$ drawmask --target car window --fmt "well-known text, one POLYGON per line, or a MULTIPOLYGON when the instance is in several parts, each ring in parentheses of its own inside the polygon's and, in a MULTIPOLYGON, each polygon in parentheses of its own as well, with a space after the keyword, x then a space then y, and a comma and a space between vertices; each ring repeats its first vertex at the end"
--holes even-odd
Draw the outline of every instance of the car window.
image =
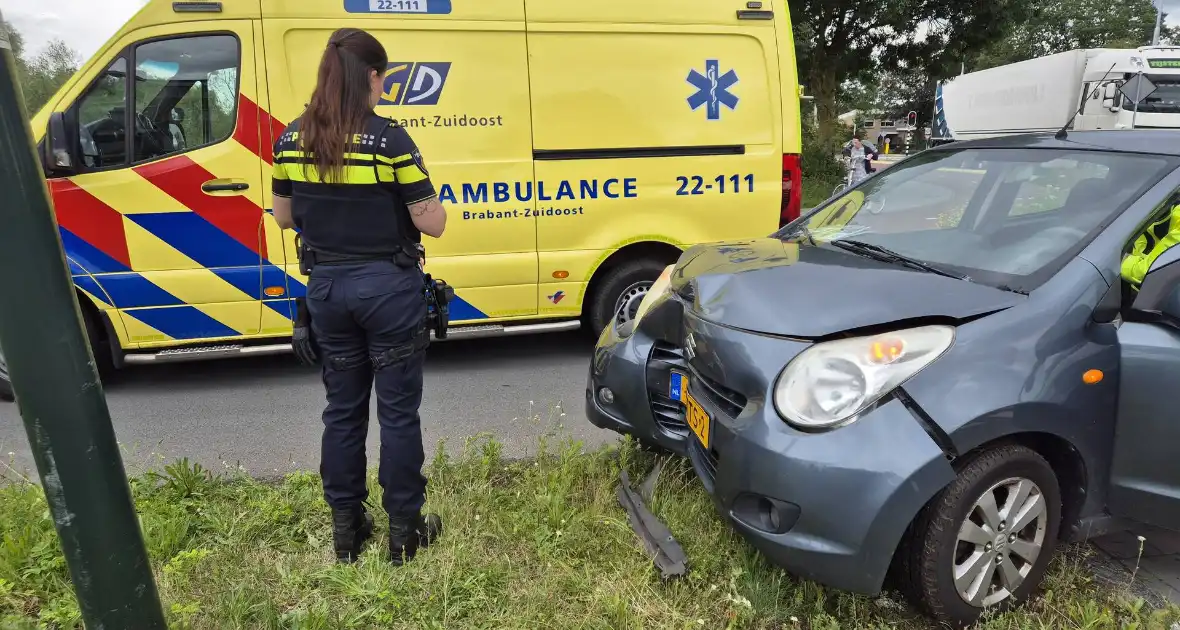
POLYGON ((237 39, 230 35, 204 35, 155 41, 139 45, 135 50, 136 80, 134 94, 137 129, 134 140, 134 155, 137 162, 159 158, 226 140, 233 133, 237 104, 239 59, 237 39))
POLYGON ((79 153, 83 166, 88 169, 99 169, 122 166, 127 163, 125 128, 125 107, 127 82, 126 59, 119 56, 88 89, 84 96, 78 101, 76 118, 78 126, 79 153))
POLYGON ((239 42, 233 35, 212 34, 151 41, 136 46, 133 55, 134 70, 129 76, 127 55, 117 58, 77 102, 73 115, 78 127, 79 152, 83 168, 90 171, 114 168, 182 153, 223 141, 231 136, 235 128, 240 64, 239 42))
POLYGON ((1091 240, 1098 230, 1160 178, 1175 160, 1170 157, 1098 151, 1069 151, 1045 149, 963 149, 927 152, 884 171, 780 231, 780 237, 822 246, 834 240, 856 240, 883 247, 908 257, 956 271, 978 282, 1030 291, 1045 281, 1091 240), (807 239, 799 239, 800 227, 807 227, 807 239))
MULTIPOLYGON (((1156 90, 1143 99, 1136 110, 1140 113, 1180 113, 1180 83, 1165 76, 1147 76, 1156 85, 1156 90)), ((1124 95, 1122 101, 1122 107, 1129 111, 1135 109, 1135 105, 1132 100, 1124 95)))

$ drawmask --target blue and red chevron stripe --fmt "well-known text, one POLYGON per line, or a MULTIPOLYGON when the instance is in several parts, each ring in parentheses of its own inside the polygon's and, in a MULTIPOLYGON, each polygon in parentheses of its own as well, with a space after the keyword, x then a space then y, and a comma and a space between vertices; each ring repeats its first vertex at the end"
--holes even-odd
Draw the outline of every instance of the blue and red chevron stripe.
MULTIPOLYGON (((268 332, 275 333, 274 323, 293 320, 292 299, 305 296, 305 283, 282 268, 285 252, 269 252, 263 208, 246 196, 209 196, 200 187, 217 176, 185 154, 130 168, 131 180, 121 176, 131 188, 123 192, 116 181, 114 199, 126 196, 139 207, 122 212, 70 179, 49 181, 63 245, 76 286, 105 306, 116 310, 177 341, 243 336, 219 309, 189 302, 177 295, 203 282, 218 285, 195 293, 218 295, 239 304, 260 303, 270 315, 268 332), (280 297, 266 294, 267 287, 283 287, 280 297), (136 199, 136 195, 153 192, 150 202, 136 199), (185 276, 184 283, 176 284, 175 276, 185 276), (161 275, 173 275, 172 283, 161 275), (173 260, 180 268, 168 267, 173 260)), ((239 95, 237 126, 232 140, 268 164, 273 162, 272 143, 286 126, 244 95, 239 95)), ((452 320, 486 319, 488 315, 458 297, 451 305, 452 320)), ((249 310, 238 312, 236 325, 243 330, 258 326, 257 321, 245 324, 249 310)), ((111 185, 98 193, 110 198, 111 185)))

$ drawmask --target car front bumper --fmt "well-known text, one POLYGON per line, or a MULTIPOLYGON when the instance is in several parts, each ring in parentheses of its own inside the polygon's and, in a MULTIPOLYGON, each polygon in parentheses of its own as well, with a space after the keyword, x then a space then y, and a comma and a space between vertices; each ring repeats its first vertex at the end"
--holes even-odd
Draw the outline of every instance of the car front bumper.
POLYGON ((683 405, 667 397, 672 364, 661 361, 656 339, 641 329, 626 337, 622 337, 613 323, 603 331, 594 352, 587 383, 585 407, 588 418, 594 426, 634 437, 645 443, 659 446, 682 456, 687 455, 688 432, 683 405), (604 388, 609 389, 612 400, 608 403, 601 394, 604 388))
POLYGON ((923 506, 955 477, 949 461, 908 404, 896 396, 888 396, 850 425, 827 431, 801 431, 783 421, 771 401, 777 376, 789 361, 808 346, 808 342, 756 334, 713 324, 686 313, 681 319, 679 337, 673 340, 668 326, 654 336, 639 331, 623 340, 614 332, 605 332, 596 350, 587 396, 592 423, 646 438, 681 453, 686 453, 721 515, 771 561, 797 575, 844 590, 870 594, 879 592, 905 530, 923 506), (673 434, 657 422, 651 395, 668 390, 663 373, 674 369, 686 375, 688 390, 711 418, 711 437, 708 449, 685 425, 683 433, 673 434), (615 402, 604 406, 596 392, 603 386, 611 388, 615 402), (693 335, 695 353, 684 351, 687 335, 693 335))

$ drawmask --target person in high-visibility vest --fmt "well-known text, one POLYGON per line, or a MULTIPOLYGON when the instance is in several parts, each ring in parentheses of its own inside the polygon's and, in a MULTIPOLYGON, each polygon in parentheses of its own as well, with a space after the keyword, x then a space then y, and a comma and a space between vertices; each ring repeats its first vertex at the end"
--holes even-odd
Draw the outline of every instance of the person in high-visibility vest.
POLYGON ((1121 277, 1137 290, 1154 261, 1163 253, 1180 242, 1180 204, 1174 206, 1167 217, 1151 224, 1133 243, 1132 250, 1123 260, 1121 266, 1121 277))

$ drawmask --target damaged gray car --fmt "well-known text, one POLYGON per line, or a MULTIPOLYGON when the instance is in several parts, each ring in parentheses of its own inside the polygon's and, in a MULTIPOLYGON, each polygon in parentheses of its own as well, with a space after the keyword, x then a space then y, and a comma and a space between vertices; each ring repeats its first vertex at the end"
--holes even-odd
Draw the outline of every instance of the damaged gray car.
POLYGON ((1164 242, 1170 221, 1180 221, 1180 150, 1176 132, 1135 130, 1012 137, 951 144, 913 156, 836 197, 765 239, 692 247, 664 272, 629 322, 602 331, 589 372, 585 407, 592 423, 688 457, 722 517, 772 561, 796 574, 844 590, 875 595, 892 575, 911 600, 936 619, 958 625, 973 623, 986 608, 1014 606, 1035 592, 1060 540, 1081 540, 1133 521, 1180 529, 1180 429, 1170 395, 1180 381, 1180 247, 1158 254, 1145 277, 1129 279, 1121 272, 1137 241, 1164 242))

